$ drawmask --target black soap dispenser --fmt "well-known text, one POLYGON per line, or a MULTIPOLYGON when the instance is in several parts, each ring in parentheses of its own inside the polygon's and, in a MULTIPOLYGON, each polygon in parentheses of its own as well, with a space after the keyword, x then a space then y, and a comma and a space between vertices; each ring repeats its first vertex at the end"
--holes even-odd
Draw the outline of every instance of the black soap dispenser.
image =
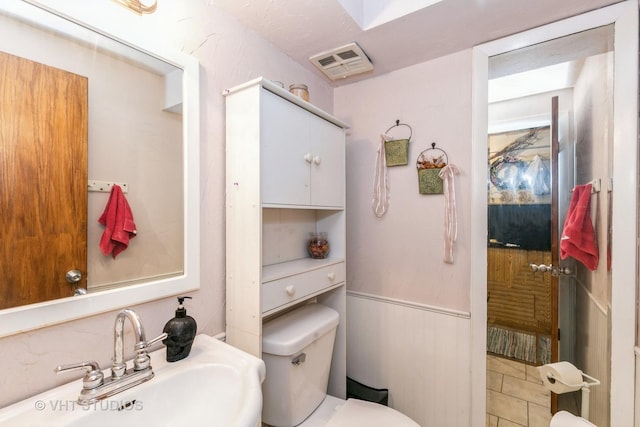
POLYGON ((189 354, 196 334, 197 326, 195 319, 187 315, 187 311, 183 306, 184 299, 191 299, 191 297, 185 296, 181 296, 176 298, 178 299, 179 305, 175 312, 175 317, 167 322, 163 330, 168 336, 162 341, 166 346, 166 359, 169 363, 185 359, 189 354))

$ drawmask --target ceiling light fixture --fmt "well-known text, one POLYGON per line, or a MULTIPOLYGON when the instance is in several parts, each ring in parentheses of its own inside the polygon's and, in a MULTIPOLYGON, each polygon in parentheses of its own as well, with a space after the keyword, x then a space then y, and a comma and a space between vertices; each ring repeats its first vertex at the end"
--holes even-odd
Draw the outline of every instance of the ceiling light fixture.
POLYGON ((139 14, 148 14, 152 13, 156 10, 157 6, 157 0, 153 0, 152 2, 148 0, 144 2, 140 0, 113 0, 116 2, 130 9, 139 14))

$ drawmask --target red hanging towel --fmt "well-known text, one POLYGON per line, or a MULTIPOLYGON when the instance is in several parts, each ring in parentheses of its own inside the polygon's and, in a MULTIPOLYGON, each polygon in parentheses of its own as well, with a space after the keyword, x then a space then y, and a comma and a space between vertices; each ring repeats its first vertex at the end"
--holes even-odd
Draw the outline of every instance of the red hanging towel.
POLYGON ((580 185, 575 187, 572 196, 565 221, 560 243, 560 255, 563 260, 570 256, 583 264, 592 271, 596 270, 599 259, 599 255, 595 235, 595 231, 590 216, 591 184, 580 185))
POLYGON ((106 227, 100 241, 100 248, 105 256, 112 255, 114 260, 118 254, 127 249, 130 239, 136 236, 136 228, 130 207, 120 187, 114 184, 112 188, 108 202, 103 213, 99 219, 99 223, 103 224, 106 227))

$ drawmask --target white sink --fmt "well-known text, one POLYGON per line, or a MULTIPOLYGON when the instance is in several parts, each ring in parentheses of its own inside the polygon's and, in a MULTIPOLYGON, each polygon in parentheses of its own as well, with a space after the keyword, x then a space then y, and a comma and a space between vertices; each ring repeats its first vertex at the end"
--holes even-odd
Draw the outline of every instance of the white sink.
POLYGON ((0 410, 0 426, 48 426, 81 427, 118 426, 188 426, 255 427, 260 417, 262 405, 261 384, 265 376, 265 367, 263 361, 216 339, 205 335, 197 335, 188 358, 172 363, 166 362, 164 348, 150 354, 155 377, 149 381, 88 406, 78 405, 77 399, 82 387, 82 380, 77 380, 4 408, 0 410))

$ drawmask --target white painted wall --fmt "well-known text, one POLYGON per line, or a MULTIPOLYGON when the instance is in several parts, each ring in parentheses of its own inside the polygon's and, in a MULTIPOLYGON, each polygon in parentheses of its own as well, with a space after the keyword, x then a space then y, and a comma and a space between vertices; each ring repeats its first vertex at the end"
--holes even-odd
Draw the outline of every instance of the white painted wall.
POLYGON ((347 373, 356 380, 374 387, 389 388, 391 406, 405 412, 422 426, 470 426, 471 391, 470 272, 469 231, 475 213, 470 211, 471 91, 471 51, 464 51, 372 79, 335 89, 334 115, 353 125, 347 136, 347 256, 348 320, 347 373), (419 195, 415 162, 421 151, 429 147, 432 141, 447 152, 450 162, 460 167, 461 173, 455 180, 459 233, 454 252, 454 264, 443 263, 444 231, 444 195, 419 195), (398 119, 414 128, 408 165, 388 168, 391 191, 390 209, 382 219, 376 218, 371 207, 375 158, 381 136, 398 119))
MULTIPOLYGON (((334 115, 352 125, 347 136, 347 283, 350 290, 469 312, 469 232, 473 214, 469 209, 470 192, 471 106, 471 51, 464 51, 371 79, 336 88, 334 115), (444 195, 419 195, 415 163, 420 152, 430 147, 433 141, 447 153, 450 163, 457 165, 462 173, 455 180, 458 221, 458 239, 454 248, 454 264, 444 264, 444 195), (381 134, 394 124, 397 119, 413 128, 408 165, 388 168, 391 195, 389 212, 382 218, 376 218, 372 209, 374 167, 381 134)), ((393 130, 389 133, 402 136, 406 134, 393 130)))
POLYGON ((601 180, 602 188, 600 192, 591 196, 591 218, 596 232, 599 254, 598 270, 592 272, 579 263, 576 263, 576 326, 576 366, 586 373, 600 380, 602 384, 594 388, 590 394, 590 421, 601 427, 608 427, 610 418, 610 378, 611 366, 610 321, 612 273, 608 268, 607 255, 611 247, 609 228, 611 223, 609 211, 611 200, 608 183, 613 174, 612 162, 613 142, 613 52, 586 58, 574 89, 574 96, 576 128, 576 158, 577 183, 586 183, 596 178, 601 180))
POLYGON ((577 276, 600 305, 606 308, 611 299, 611 272, 609 271, 607 259, 611 246, 609 229, 611 222, 609 210, 610 198, 608 183, 613 174, 613 162, 612 158, 614 122, 613 117, 613 52, 590 57, 585 60, 574 90, 574 95, 576 130, 576 173, 577 184, 583 184, 600 178, 603 191, 591 197, 591 218, 595 229, 599 255, 597 271, 591 272, 582 265, 578 264, 577 276))
MULTIPOLYGON (((215 334, 224 331, 224 104, 221 92, 225 89, 262 75, 286 83, 303 82, 309 86, 312 104, 331 112, 333 103, 332 89, 320 78, 308 71, 220 10, 202 1, 161 2, 155 15, 138 16, 110 0, 102 0, 89 3, 83 0, 59 1, 43 0, 42 3, 73 17, 84 20, 94 26, 118 33, 127 33, 129 38, 183 51, 194 55, 201 64, 201 209, 201 288, 187 305, 190 314, 197 319, 199 333, 215 334)), ((113 323, 116 312, 111 312, 18 335, 0 339, 0 407, 79 377, 81 373, 56 376, 52 369, 59 364, 95 359, 104 367, 109 366, 113 348, 113 323)), ((133 307, 141 315, 148 336, 153 337, 160 334, 166 321, 173 317, 177 302, 171 298, 133 307)), ((133 347, 132 338, 127 336, 127 347, 133 347)))

